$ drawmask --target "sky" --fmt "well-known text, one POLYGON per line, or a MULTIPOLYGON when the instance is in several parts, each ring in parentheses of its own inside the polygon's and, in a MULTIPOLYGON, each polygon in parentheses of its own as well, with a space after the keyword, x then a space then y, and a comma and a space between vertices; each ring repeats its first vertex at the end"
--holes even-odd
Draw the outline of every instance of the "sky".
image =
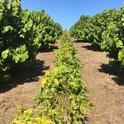
POLYGON ((78 20, 81 15, 94 15, 99 12, 101 12, 106 9, 110 9, 112 8, 119 9, 123 4, 124 6, 124 0, 22 0, 22 8, 26 9, 39 11, 40 10, 44 9, 46 13, 47 13, 51 16, 53 20, 61 24, 64 29, 66 28, 68 29, 78 20))

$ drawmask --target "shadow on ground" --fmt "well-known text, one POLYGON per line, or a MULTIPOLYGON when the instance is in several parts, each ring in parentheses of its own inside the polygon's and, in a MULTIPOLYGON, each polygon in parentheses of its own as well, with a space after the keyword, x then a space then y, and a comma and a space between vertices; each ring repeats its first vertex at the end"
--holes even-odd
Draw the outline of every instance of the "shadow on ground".
POLYGON ((91 43, 91 42, 84 40, 74 40, 75 43, 84 43, 85 45, 85 43, 88 45, 82 46, 82 48, 86 48, 84 49, 95 51, 102 52, 102 51, 99 46, 100 45, 94 44, 91 43), (88 42, 89 44, 87 44, 88 42))
POLYGON ((112 79, 119 85, 124 86, 124 73, 120 68, 120 67, 116 65, 106 64, 102 64, 100 69, 98 70, 101 72, 103 72, 110 75, 113 75, 112 79))
POLYGON ((99 49, 101 48, 97 45, 95 44, 90 44, 86 46, 82 46, 82 48, 86 48, 84 49, 95 51, 101 52, 103 51, 99 49))
POLYGON ((28 83, 32 83, 37 81, 39 80, 39 76, 45 75, 44 74, 45 72, 44 71, 49 69, 49 66, 44 66, 44 61, 38 60, 35 61, 35 62, 31 64, 31 66, 24 70, 23 69, 21 70, 17 70, 13 72, 12 79, 7 83, 1 83, 0 86, 0 93, 2 93, 6 92, 19 85, 20 84, 28 83))
POLYGON ((89 41, 83 40, 75 40, 74 38, 73 42, 78 43, 91 43, 89 41))
POLYGON ((52 46, 51 48, 47 49, 45 48, 47 47, 43 47, 40 51, 41 52, 53 52, 53 51, 58 49, 58 46, 52 46))

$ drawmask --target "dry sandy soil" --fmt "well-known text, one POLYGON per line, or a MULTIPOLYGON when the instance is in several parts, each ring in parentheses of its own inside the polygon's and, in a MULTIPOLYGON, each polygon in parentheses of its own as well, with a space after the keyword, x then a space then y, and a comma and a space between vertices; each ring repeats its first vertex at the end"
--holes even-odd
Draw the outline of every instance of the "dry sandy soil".
MULTIPOLYGON (((77 50, 77 53, 83 65, 83 67, 81 70, 82 75, 85 81, 85 83, 89 90, 90 91, 88 95, 89 98, 95 106, 91 111, 89 116, 88 123, 89 124, 124 124, 124 78, 117 69, 113 69, 109 64, 109 60, 106 56, 106 52, 100 52, 95 49, 88 43, 76 42, 74 44, 77 50)), ((13 116, 16 112, 16 105, 32 106, 33 102, 33 97, 37 94, 39 87, 40 89, 40 84, 39 77, 43 76, 45 70, 53 69, 54 54, 53 50, 52 52, 45 52, 39 53, 37 57, 38 61, 36 65, 32 66, 32 68, 22 73, 21 72, 16 74, 15 79, 7 85, 4 85, 0 87, 0 124, 10 124, 10 120, 12 119, 12 114, 13 116)))

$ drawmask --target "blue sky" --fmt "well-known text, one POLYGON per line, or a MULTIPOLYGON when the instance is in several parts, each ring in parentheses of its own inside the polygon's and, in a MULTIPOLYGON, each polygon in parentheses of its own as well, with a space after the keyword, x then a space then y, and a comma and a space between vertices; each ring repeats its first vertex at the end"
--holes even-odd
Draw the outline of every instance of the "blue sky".
POLYGON ((56 22, 60 23, 63 27, 64 28, 68 28, 72 26, 78 19, 81 15, 94 15, 99 12, 100 12, 105 9, 115 8, 118 9, 124 4, 124 0, 22 0, 22 7, 31 10, 39 10, 44 9, 46 13, 48 13, 56 22))

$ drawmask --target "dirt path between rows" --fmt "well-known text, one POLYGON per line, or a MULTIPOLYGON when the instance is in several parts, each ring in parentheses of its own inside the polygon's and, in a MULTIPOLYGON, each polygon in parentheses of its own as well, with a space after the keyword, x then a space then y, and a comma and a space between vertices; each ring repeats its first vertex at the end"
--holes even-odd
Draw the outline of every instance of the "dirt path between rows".
POLYGON ((89 93, 89 98, 95 106, 91 112, 89 116, 89 119, 88 124, 124 124, 124 79, 123 75, 120 75, 118 71, 115 69, 116 70, 112 70, 109 65, 109 60, 106 56, 106 53, 104 52, 100 52, 96 50, 91 47, 90 43, 86 43, 78 42, 79 43, 74 43, 75 46, 78 51, 78 55, 81 61, 84 65, 82 69, 82 74, 84 78, 86 85, 88 88, 90 92, 89 93))
POLYGON ((44 52, 38 54, 37 59, 37 63, 33 65, 32 66, 29 70, 25 70, 25 72, 19 72, 15 73, 15 78, 13 81, 6 85, 0 86, 0 124, 10 124, 12 117, 16 112, 17 105, 20 105, 28 107, 33 106, 34 103, 33 98, 37 94, 40 87, 40 76, 42 79, 42 75, 43 77, 45 71, 48 70, 52 69, 54 65, 54 52, 58 45, 57 43, 53 51, 49 52, 48 51, 44 52))

